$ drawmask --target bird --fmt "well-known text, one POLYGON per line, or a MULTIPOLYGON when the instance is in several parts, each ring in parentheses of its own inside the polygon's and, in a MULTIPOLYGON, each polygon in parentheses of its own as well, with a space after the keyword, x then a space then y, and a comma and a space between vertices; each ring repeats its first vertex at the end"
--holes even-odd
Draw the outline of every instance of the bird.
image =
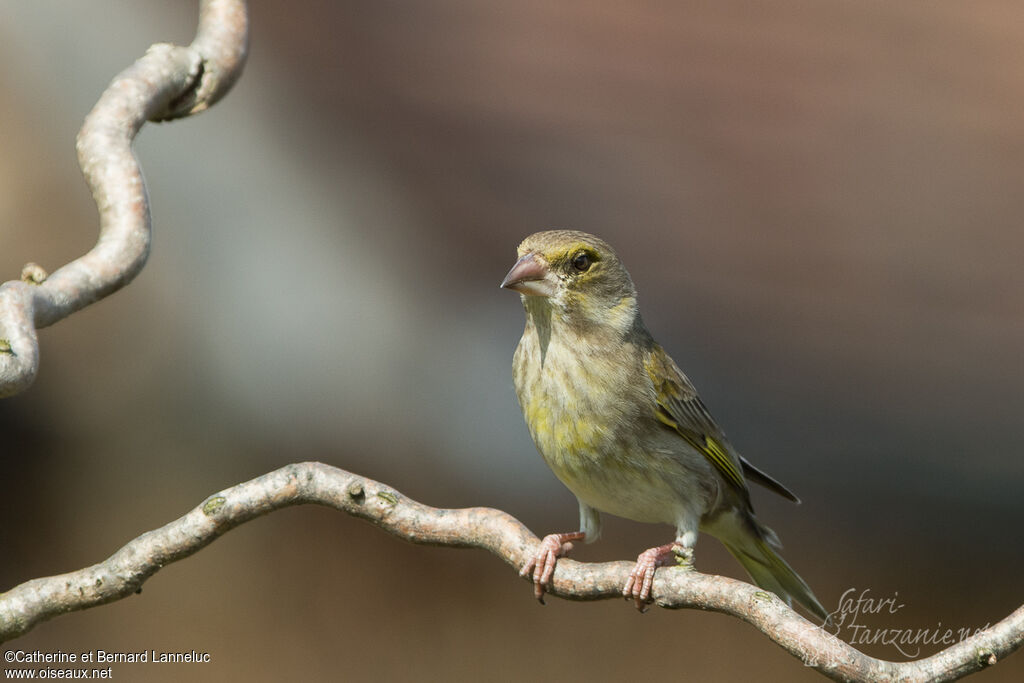
POLYGON ((829 615, 805 581, 778 554, 781 544, 776 533, 756 519, 747 482, 754 482, 795 503, 801 502, 789 489, 739 455, 704 404, 690 380, 651 335, 641 318, 634 281, 611 246, 596 236, 576 230, 549 230, 527 236, 518 247, 517 260, 499 287, 520 293, 527 321, 513 358, 514 387, 524 418, 537 449, 552 471, 579 501, 579 531, 545 535, 537 552, 524 563, 520 575, 532 578, 535 595, 541 602, 558 560, 572 549, 573 541, 595 542, 601 534, 601 512, 641 522, 675 525, 675 541, 641 552, 621 592, 643 612, 650 603, 655 569, 676 564, 692 567, 699 531, 718 538, 758 585, 792 606, 794 599, 815 616, 827 621, 829 615))

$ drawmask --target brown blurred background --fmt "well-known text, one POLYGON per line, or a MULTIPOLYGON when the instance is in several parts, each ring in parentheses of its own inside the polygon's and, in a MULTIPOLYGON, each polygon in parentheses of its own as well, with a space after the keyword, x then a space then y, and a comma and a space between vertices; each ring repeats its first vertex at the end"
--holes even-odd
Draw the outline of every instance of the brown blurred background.
MULTIPOLYGON (((692 378, 740 451, 802 495, 799 507, 755 490, 757 511, 786 541, 785 555, 831 608, 850 587, 905 604, 896 614, 861 615, 869 630, 975 628, 1001 619, 1021 603, 1024 370, 1024 191, 1024 7, 1018 2, 549 2, 260 0, 252 4, 252 55, 244 77, 229 97, 202 117, 143 129, 137 147, 149 184, 156 235, 149 265, 129 288, 42 333, 42 371, 30 391, 0 404, 0 588, 100 561, 136 535, 181 515, 216 490, 293 461, 316 459, 385 481, 411 497, 437 506, 489 505, 511 512, 540 534, 576 528, 576 503, 537 457, 516 405, 509 366, 524 321, 517 297, 497 288, 525 234, 557 225, 596 232, 616 246, 637 283, 647 324, 692 378)), ((117 680, 616 680, 684 675, 693 680, 818 680, 748 625, 719 615, 655 610, 643 616, 619 601, 539 606, 511 569, 482 552, 411 547, 336 512, 307 508, 283 511, 239 528, 194 557, 160 571, 133 599, 49 621, 4 649, 200 650, 212 655, 211 665, 115 665, 117 680)), ((54 269, 93 245, 98 220, 75 163, 73 136, 105 84, 155 41, 190 42, 196 17, 195 3, 146 0, 0 3, 0 279, 16 278, 26 260, 54 269)), ((584 560, 624 559, 670 538, 671 529, 609 519, 605 539, 574 554, 584 560)), ((705 536, 697 554, 701 570, 744 576, 718 543, 705 536)), ((1024 655, 1018 654, 976 680, 1024 679, 1024 655)), ((891 644, 863 647, 874 656, 904 659, 891 644)))

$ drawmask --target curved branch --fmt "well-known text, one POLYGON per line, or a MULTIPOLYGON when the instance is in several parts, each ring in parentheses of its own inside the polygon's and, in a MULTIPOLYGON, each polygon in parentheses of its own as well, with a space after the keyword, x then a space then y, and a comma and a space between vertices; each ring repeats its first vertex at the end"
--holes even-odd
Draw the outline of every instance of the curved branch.
POLYGON ((149 254, 151 224, 149 204, 141 169, 132 149, 132 142, 145 121, 183 117, 205 109, 225 94, 241 73, 247 49, 247 19, 244 0, 201 0, 199 30, 190 48, 159 43, 112 81, 84 122, 77 141, 79 163, 100 212, 99 240, 92 250, 48 276, 38 265, 28 264, 20 281, 5 282, 0 288, 0 397, 11 396, 27 388, 37 375, 39 354, 36 330, 52 324, 123 287, 140 272, 149 254))
MULTIPOLYGON (((487 549, 517 570, 536 551, 537 537, 511 515, 491 508, 437 509, 411 500, 386 485, 318 462, 293 464, 215 494, 181 518, 133 540, 103 562, 68 574, 31 580, 0 595, 0 642, 20 636, 42 621, 64 613, 96 606, 134 595, 148 578, 167 564, 188 557, 238 525, 277 509, 300 504, 320 504, 362 518, 394 535, 414 543, 487 549)), ((695 608, 725 613, 745 620, 804 663, 838 681, 952 681, 996 663, 1024 645, 1024 606, 993 626, 933 656, 913 662, 894 663, 866 656, 793 611, 774 595, 741 581, 676 567, 658 569, 652 590, 657 605, 670 609, 695 608)), ((549 592, 566 599, 585 600, 621 598, 621 588, 632 565, 628 562, 582 563, 563 558, 558 563, 549 592)))

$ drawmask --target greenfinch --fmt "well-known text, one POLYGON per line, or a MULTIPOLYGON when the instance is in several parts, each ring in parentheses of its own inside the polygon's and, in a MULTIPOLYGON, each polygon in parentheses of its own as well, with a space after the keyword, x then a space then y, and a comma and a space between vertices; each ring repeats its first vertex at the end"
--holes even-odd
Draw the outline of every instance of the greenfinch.
POLYGON ((526 314, 526 328, 514 354, 514 386, 530 433, 545 462, 579 500, 580 529, 576 532, 547 535, 537 554, 524 565, 520 574, 532 577, 536 595, 541 601, 558 559, 571 549, 573 541, 595 542, 601 532, 600 511, 642 522, 675 524, 675 542, 641 552, 622 592, 642 610, 650 601, 655 568, 677 563, 691 566, 699 530, 718 538, 760 587, 771 591, 791 605, 794 599, 819 618, 827 620, 827 613, 806 583, 775 551, 781 547, 777 535, 755 518, 747 482, 755 482, 795 502, 800 501, 790 490, 740 457, 712 417, 689 380, 647 330, 640 316, 634 282, 612 248, 605 241, 581 231, 556 230, 531 234, 518 246, 518 259, 500 286, 520 293, 526 314))

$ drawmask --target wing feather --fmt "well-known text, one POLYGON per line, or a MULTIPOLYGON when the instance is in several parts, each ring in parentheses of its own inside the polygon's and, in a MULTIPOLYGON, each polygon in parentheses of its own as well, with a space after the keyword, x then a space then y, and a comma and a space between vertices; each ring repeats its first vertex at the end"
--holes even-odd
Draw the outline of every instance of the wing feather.
POLYGON ((750 464, 735 451, 698 395, 692 383, 659 345, 653 344, 646 359, 645 368, 655 388, 657 399, 656 418, 677 433, 699 452, 706 457, 725 481, 749 504, 749 494, 745 476, 786 498, 798 502, 798 498, 782 484, 750 464))

